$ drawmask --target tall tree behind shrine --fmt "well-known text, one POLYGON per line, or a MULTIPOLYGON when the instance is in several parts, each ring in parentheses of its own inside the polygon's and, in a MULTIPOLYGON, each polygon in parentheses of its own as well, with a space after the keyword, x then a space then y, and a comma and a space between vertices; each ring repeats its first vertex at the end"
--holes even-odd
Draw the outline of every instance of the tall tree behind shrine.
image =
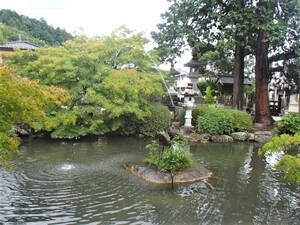
POLYGON ((294 0, 285 1, 281 0, 235 0, 231 1, 223 0, 197 0, 193 1, 183 0, 170 0, 172 3, 167 12, 161 15, 165 22, 157 25, 159 32, 152 32, 152 36, 155 40, 161 52, 161 58, 165 61, 171 61, 182 54, 184 47, 188 46, 192 48, 193 55, 197 55, 204 67, 213 63, 218 66, 221 71, 225 69, 234 74, 236 84, 234 90, 233 103, 234 107, 240 108, 244 73, 244 58, 248 55, 255 56, 256 62, 255 68, 256 96, 256 111, 255 118, 256 122, 268 125, 272 123, 272 118, 269 111, 268 94, 268 84, 271 77, 275 72, 284 73, 289 76, 293 76, 294 81, 298 82, 299 87, 299 74, 291 71, 296 66, 299 55, 300 15, 300 0, 294 0), (224 56, 234 59, 231 67, 227 67, 230 61, 229 59, 227 63, 219 64, 214 63, 224 56), (287 62, 285 68, 278 66, 273 70, 274 65, 281 61, 287 62), (208 52, 212 52, 215 58, 207 58, 208 52))

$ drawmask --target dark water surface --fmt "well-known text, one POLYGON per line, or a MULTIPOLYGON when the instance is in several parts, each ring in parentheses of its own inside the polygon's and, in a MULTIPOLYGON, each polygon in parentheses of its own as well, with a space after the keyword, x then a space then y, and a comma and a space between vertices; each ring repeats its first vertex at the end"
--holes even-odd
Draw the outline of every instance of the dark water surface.
POLYGON ((0 169, 0 224, 173 224, 184 225, 203 224, 207 225, 218 224, 270 224, 274 225, 295 224, 300 224, 300 186, 283 181, 281 173, 272 169, 272 159, 259 158, 256 153, 257 149, 248 143, 193 145, 189 147, 195 156, 196 160, 214 173, 214 178, 197 183, 177 186, 173 189, 169 186, 159 186, 147 183, 133 176, 122 168, 123 164, 129 162, 142 162, 148 152, 144 148, 148 141, 125 137, 113 137, 107 139, 61 142, 40 139, 26 142, 21 148, 22 154, 13 160, 14 170, 0 169))

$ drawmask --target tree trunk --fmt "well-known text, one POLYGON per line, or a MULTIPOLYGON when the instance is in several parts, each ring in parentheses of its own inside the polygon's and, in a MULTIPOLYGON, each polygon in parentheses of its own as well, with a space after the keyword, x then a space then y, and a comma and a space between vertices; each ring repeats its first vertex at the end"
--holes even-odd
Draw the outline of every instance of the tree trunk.
POLYGON ((235 58, 234 75, 233 94, 233 101, 232 108, 236 108, 239 110, 243 110, 243 93, 244 73, 244 47, 242 47, 237 44, 236 43, 235 52, 235 58))
POLYGON ((298 94, 299 98, 298 105, 298 112, 300 115, 300 91, 298 94))
POLYGON ((255 78, 256 97, 255 110, 255 122, 260 123, 267 126, 272 124, 273 120, 269 110, 268 91, 269 76, 268 53, 268 43, 266 37, 266 31, 260 30, 259 29, 258 34, 256 52, 255 78))

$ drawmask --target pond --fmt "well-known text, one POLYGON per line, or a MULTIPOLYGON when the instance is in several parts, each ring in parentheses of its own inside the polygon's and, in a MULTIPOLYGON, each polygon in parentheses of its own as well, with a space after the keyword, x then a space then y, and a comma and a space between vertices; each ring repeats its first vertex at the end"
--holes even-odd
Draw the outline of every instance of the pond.
POLYGON ((209 225, 216 224, 300 224, 299 185, 294 184, 284 181, 281 174, 272 168, 273 159, 257 157, 257 148, 251 143, 216 143, 191 145, 190 149, 198 162, 214 173, 214 178, 191 184, 177 185, 173 188, 169 185, 165 186, 150 184, 130 174, 122 168, 123 164, 129 162, 142 162, 147 154, 144 146, 150 142, 132 137, 110 137, 101 139, 69 141, 52 141, 48 139, 39 139, 28 141, 21 147, 22 154, 13 160, 14 170, 0 169, 0 223, 7 224, 175 224, 182 225, 205 224, 209 225))

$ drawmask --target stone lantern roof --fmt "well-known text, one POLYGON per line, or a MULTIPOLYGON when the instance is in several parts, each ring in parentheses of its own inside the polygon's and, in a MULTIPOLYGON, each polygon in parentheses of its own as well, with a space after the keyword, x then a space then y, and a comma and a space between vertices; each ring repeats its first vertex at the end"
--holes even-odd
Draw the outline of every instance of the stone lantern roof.
POLYGON ((201 76, 199 72, 200 63, 196 55, 193 55, 192 59, 183 66, 185 66, 190 68, 189 74, 186 76, 191 79, 191 81, 193 84, 193 88, 195 92, 200 93, 200 91, 197 86, 197 82, 198 82, 200 76, 201 76))
POLYGON ((200 62, 199 62, 197 57, 195 56, 193 56, 191 60, 185 64, 184 65, 185 67, 196 68, 200 67, 200 62))
POLYGON ((189 76, 192 77, 196 76, 200 76, 199 73, 200 62, 199 62, 197 57, 195 56, 193 56, 191 60, 185 64, 184 65, 185 67, 189 67, 190 69, 189 76))

